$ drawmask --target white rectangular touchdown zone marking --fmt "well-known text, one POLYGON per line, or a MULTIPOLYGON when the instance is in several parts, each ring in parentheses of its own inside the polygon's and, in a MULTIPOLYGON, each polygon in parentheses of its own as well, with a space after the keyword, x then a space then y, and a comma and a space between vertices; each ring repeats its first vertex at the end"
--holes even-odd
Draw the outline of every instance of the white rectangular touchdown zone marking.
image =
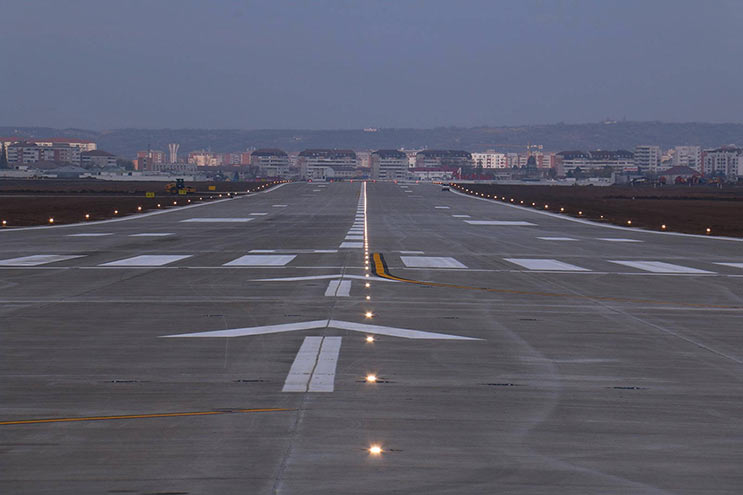
POLYGON ((253 218, 247 217, 239 218, 241 217, 201 217, 199 218, 193 218, 182 220, 180 221, 183 223, 242 223, 254 220, 253 218))
POLYGON ((481 225, 504 226, 535 226, 535 224, 530 222, 524 221, 508 221, 486 220, 465 220, 466 223, 473 225, 481 225))
POLYGON ((568 237, 539 237, 537 238, 541 240, 552 241, 577 241, 577 239, 568 237))
POLYGON ((22 257, 0 260, 0 266, 35 266, 67 260, 81 257, 84 255, 31 255, 22 257))
POLYGON ((617 242, 632 243, 636 243, 645 242, 640 240, 628 238, 598 238, 598 240, 600 240, 610 242, 617 242))
POLYGON ((467 268, 466 266, 455 259, 451 257, 437 257, 415 256, 401 256, 401 260, 407 267, 420 268, 467 268))
POLYGON ((105 263, 98 266, 162 266, 184 259, 191 257, 191 255, 142 255, 123 259, 105 263))
POLYGON ((131 234, 128 236, 135 237, 162 237, 167 236, 174 235, 174 233, 158 233, 155 232, 151 233, 141 233, 131 234))
POLYGON ((662 262, 656 261, 634 261, 608 260, 612 263, 618 264, 654 273, 684 273, 707 274, 714 273, 709 271, 662 262))
POLYGON ((530 270, 553 271, 591 271, 585 268, 551 259, 533 259, 511 258, 503 258, 507 261, 521 266, 530 270))
POLYGON ((284 266, 296 258, 296 255, 260 255, 257 254, 253 255, 245 255, 238 258, 227 263, 223 264, 223 266, 284 266))
POLYGON ((340 244, 339 248, 343 249, 346 248, 362 248, 364 243, 360 242, 345 241, 340 244))
POLYGON ((305 337, 292 365, 285 381, 282 392, 332 392, 334 388, 334 381, 339 353, 341 346, 342 337, 305 337))
POLYGON ((73 234, 69 234, 66 236, 71 237, 96 237, 109 236, 114 234, 112 233, 77 233, 73 234))

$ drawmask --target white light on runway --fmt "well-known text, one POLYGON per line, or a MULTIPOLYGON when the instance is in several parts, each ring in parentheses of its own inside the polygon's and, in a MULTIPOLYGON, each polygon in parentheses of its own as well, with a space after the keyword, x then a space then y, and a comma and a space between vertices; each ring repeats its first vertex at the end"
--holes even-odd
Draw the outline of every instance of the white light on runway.
POLYGON ((368 374, 366 377, 366 382, 369 383, 376 383, 377 379, 376 375, 372 374, 368 374))
POLYGON ((378 445, 371 445, 369 449, 369 453, 376 456, 381 454, 383 451, 383 449, 378 445))
POLYGON ((365 340, 366 340, 367 343, 373 343, 375 340, 373 336, 367 336, 365 340))

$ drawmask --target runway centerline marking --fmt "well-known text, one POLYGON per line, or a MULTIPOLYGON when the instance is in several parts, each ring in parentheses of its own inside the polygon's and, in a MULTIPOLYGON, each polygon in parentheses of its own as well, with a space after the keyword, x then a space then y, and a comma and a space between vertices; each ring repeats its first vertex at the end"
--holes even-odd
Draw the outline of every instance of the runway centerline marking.
POLYGON ((536 237, 541 240, 552 241, 577 241, 577 239, 568 237, 536 237))

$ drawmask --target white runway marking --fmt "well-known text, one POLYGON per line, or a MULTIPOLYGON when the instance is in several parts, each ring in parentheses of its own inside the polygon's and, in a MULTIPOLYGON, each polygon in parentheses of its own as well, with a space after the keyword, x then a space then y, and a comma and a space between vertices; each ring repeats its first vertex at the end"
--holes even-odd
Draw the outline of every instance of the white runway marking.
POLYGON ((455 218, 468 218, 472 217, 470 215, 460 214, 455 214, 451 216, 455 218))
POLYGON ((336 253, 338 252, 337 249, 316 249, 312 251, 315 253, 336 253))
POLYGON ((135 237, 162 237, 167 236, 174 235, 174 233, 160 233, 155 232, 151 233, 143 233, 131 234, 128 236, 135 237))
POLYGON ((319 192, 322 190, 320 189, 313 189, 312 192, 319 192))
POLYGON ((611 242, 636 243, 643 242, 645 242, 640 240, 628 238, 596 238, 599 240, 611 242))
POLYGON ((714 273, 709 271, 656 261, 631 261, 609 260, 609 262, 626 266, 654 273, 682 273, 705 274, 714 273))
MULTIPOLYGON (((296 281, 332 279, 341 278, 364 280, 369 280, 369 278, 359 275, 339 274, 327 275, 306 276, 292 277, 276 278, 256 279, 252 281, 273 282, 296 281)), ((399 283, 399 281, 381 278, 375 278, 374 282, 386 282, 399 283)))
POLYGON ((325 297, 348 297, 350 294, 351 285, 351 281, 347 280, 331 280, 325 293, 325 297))
POLYGON ((568 237, 539 237, 537 238, 541 240, 554 241, 577 241, 577 239, 568 237))
POLYGON ((78 233, 74 234, 69 234, 66 236, 71 237, 96 237, 109 236, 114 234, 112 233, 78 233))
POLYGON ((501 221, 479 220, 465 220, 466 223, 473 225, 482 225, 505 226, 534 226, 537 225, 530 222, 524 221, 501 221))
POLYGON ((253 218, 245 217, 246 218, 232 217, 228 218, 208 217, 203 217, 201 218, 193 218, 182 220, 180 222, 193 223, 242 223, 254 220, 253 218))
POLYGON ((334 392, 334 382, 339 354, 341 347, 342 337, 324 337, 314 370, 311 377, 307 391, 310 392, 334 392))
POLYGON ((277 250, 267 249, 252 249, 254 250, 250 250, 249 253, 273 253, 277 252, 277 250))
POLYGON ((450 207, 448 206, 435 206, 435 209, 450 209, 450 207))
POLYGON ((424 251, 399 251, 400 254, 415 255, 424 254, 424 251))
POLYGON ((332 392, 334 388, 334 381, 338 357, 341 345, 342 337, 305 337, 292 365, 281 392, 332 392))
POLYGON ((562 262, 552 259, 533 259, 511 258, 505 258, 506 261, 519 265, 530 270, 553 271, 590 271, 590 270, 574 265, 562 262))
POLYGON ((272 207, 277 208, 283 208, 289 206, 285 204, 275 204, 273 205, 272 206, 272 207))
POLYGON ((225 266, 284 266, 296 258, 296 255, 245 255, 222 265, 225 266))
POLYGON ((347 330, 412 339, 430 339, 453 340, 482 340, 482 339, 446 334, 382 326, 356 323, 336 320, 330 320, 328 324, 329 327, 347 330))
POLYGON ((355 248, 362 248, 364 243, 360 242, 351 242, 345 241, 347 242, 342 242, 339 248, 343 249, 348 248, 350 249, 355 248))
POLYGON ((36 266, 83 257, 83 255, 31 255, 22 257, 0 260, 0 266, 16 266, 20 267, 31 266, 36 266))
POLYGON ((350 241, 363 241, 363 235, 347 235, 345 238, 345 240, 350 241))
POLYGON ((264 216, 269 214, 265 212, 253 212, 255 213, 250 213, 250 215, 257 216, 264 216))
POLYGON ((717 262, 714 264, 736 268, 740 268, 743 269, 743 263, 729 262, 717 262))
POLYGON ((365 324, 336 320, 317 320, 311 321, 273 325, 202 332, 161 336, 163 338, 183 338, 236 337, 288 332, 302 330, 332 328, 351 331, 392 336, 411 339, 472 340, 481 340, 483 339, 446 334, 399 328, 365 324))
POLYGON ((401 256, 401 260, 407 267, 422 268, 467 268, 466 266, 455 259, 451 257, 436 257, 414 256, 401 256))
POLYGON ((184 259, 191 257, 191 255, 141 255, 136 257, 127 258, 102 264, 98 266, 162 266, 184 259))

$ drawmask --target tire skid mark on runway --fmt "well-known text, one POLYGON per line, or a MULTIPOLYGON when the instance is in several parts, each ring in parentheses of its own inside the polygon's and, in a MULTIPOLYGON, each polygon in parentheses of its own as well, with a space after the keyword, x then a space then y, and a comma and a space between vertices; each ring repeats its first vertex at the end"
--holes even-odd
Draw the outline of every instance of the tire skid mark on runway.
POLYGON ((236 409, 205 411, 176 412, 170 413, 160 413, 140 414, 124 415, 102 416, 55 418, 37 419, 6 421, 0 421, 0 425, 40 424, 45 423, 76 422, 82 422, 112 420, 145 419, 175 417, 205 416, 210 415, 241 414, 248 413, 271 412, 282 412, 295 411, 295 409, 287 408, 258 408, 254 409, 236 409))
POLYGON ((673 305, 685 307, 690 307, 724 309, 743 309, 743 306, 702 304, 671 301, 664 301, 616 297, 600 296, 589 296, 577 294, 519 290, 469 286, 456 284, 415 280, 395 276, 390 273, 387 265, 381 253, 372 253, 372 273, 379 277, 395 281, 434 287, 452 288, 466 290, 473 290, 507 294, 564 298, 575 298, 579 299, 627 303, 634 303, 658 305, 673 305))

